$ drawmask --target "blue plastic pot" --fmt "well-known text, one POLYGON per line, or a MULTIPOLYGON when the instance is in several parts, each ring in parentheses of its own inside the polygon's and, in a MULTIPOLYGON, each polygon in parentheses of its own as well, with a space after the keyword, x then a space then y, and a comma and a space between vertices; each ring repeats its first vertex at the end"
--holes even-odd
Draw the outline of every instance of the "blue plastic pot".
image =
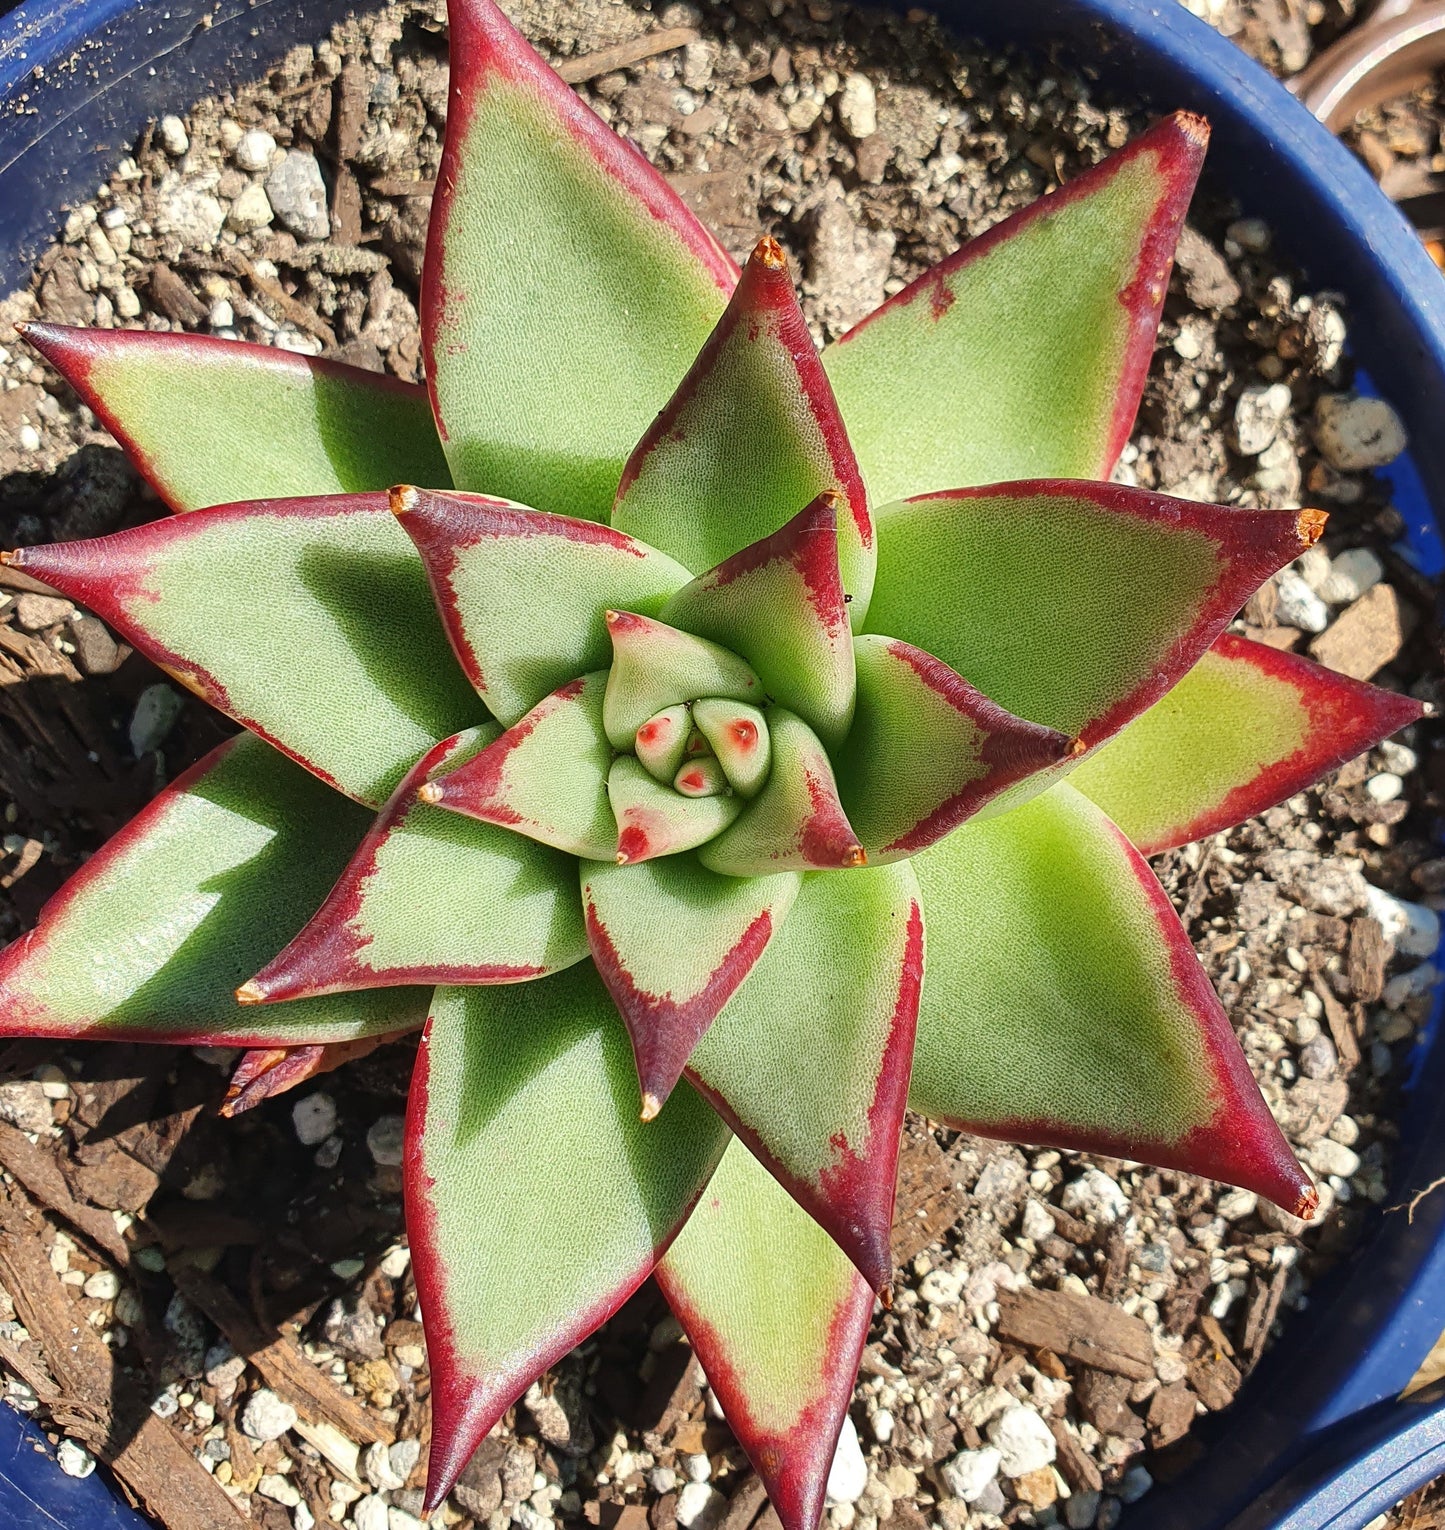
MULTIPOLYGON (((1063 54, 1097 72, 1105 86, 1165 109, 1186 107, 1206 115, 1215 126, 1210 170, 1275 227, 1280 245, 1319 283, 1348 297, 1354 354, 1411 429, 1413 456, 1395 472, 1397 501, 1407 518, 1409 554, 1430 575, 1445 567, 1437 527, 1445 496, 1445 283, 1407 226, 1354 158, 1266 73, 1172 0, 935 0, 935 8, 961 32, 1063 54)), ((1402 1211, 1383 1213, 1348 1267, 1320 1289, 1230 1409, 1206 1425, 1207 1454, 1200 1467, 1146 1497, 1125 1523, 1162 1530, 1354 1530, 1445 1467, 1445 1387, 1396 1401, 1445 1327, 1445 1194, 1423 1200, 1411 1222, 1402 1211)), ((253 78, 297 42, 316 40, 349 9, 341 0, 270 0, 264 3, 115 0, 28 0, 0 23, 0 288, 17 285, 71 203, 85 201, 146 120, 228 84, 253 78)), ((1390 1204, 1399 1203, 1445 1174, 1445 1049, 1438 1008, 1413 1060, 1390 1204)), ((0 1523, 17 1527, 92 1526, 100 1517, 37 1491, 6 1498, 10 1447, 0 1430, 0 1523)))

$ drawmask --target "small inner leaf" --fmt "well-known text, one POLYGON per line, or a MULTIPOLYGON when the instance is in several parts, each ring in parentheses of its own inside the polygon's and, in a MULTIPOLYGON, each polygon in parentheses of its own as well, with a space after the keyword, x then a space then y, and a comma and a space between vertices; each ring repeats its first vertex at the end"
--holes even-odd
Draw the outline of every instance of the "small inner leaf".
POLYGON ((732 795, 687 795, 657 782, 632 756, 622 755, 613 762, 608 779, 608 792, 617 825, 614 860, 620 865, 640 862, 693 849, 714 838, 736 819, 743 806, 740 799, 732 795))

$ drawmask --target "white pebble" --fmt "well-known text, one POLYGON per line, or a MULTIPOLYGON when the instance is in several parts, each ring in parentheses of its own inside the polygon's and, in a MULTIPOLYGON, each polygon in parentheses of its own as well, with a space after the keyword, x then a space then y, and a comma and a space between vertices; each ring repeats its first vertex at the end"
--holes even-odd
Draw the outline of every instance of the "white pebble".
POLYGON ((683 1463, 686 1476, 689 1481, 696 1483, 709 1481, 711 1474, 711 1466, 707 1454, 697 1453, 685 1457, 683 1463))
POLYGON ((1411 999, 1423 996, 1440 980, 1441 974, 1433 962, 1427 961, 1410 971, 1396 975, 1386 983, 1382 996, 1385 1006, 1392 1010, 1399 1009, 1411 999))
POLYGON ((70 1477, 83 1479, 89 1476, 95 1469, 95 1461, 83 1447, 72 1439, 66 1438, 61 1440, 56 1451, 57 1461, 62 1471, 70 1477))
POLYGON ((826 1492, 827 1500, 833 1504, 853 1504, 861 1497, 867 1485, 868 1470, 851 1417, 845 1415, 843 1426, 828 1475, 826 1492))
POLYGON ((1055 1460, 1057 1447, 1053 1435, 1038 1412, 1028 1406, 1012 1406, 994 1419, 987 1431, 989 1440, 999 1452, 1001 1472, 1007 1477, 1018 1478, 1050 1464, 1055 1460))
POLYGON ((1227 1221, 1233 1222, 1243 1220, 1254 1213, 1258 1204, 1258 1197, 1254 1192, 1238 1189, 1227 1191, 1219 1200, 1216 1208, 1219 1215, 1227 1221))
POLYGON ((269 1389, 263 1388, 257 1390, 248 1400, 242 1415, 242 1430, 249 1438, 264 1442, 278 1439, 295 1425, 297 1418, 295 1409, 269 1389))
POLYGON ((293 1127, 299 1142, 307 1146, 315 1146, 325 1141, 334 1131, 338 1117, 336 1104, 331 1096, 323 1091, 319 1091, 296 1101, 292 1108, 293 1127))
POLYGON ((378 1165, 400 1165, 403 1159, 405 1121, 400 1115, 389 1115, 379 1118, 367 1131, 367 1145, 373 1159, 378 1165))
POLYGON ((960 1299, 963 1283, 958 1275, 950 1271, 939 1269, 928 1273, 920 1283, 918 1290, 922 1300, 936 1306, 949 1307, 957 1305, 960 1299))
POLYGON ((1286 569, 1275 577, 1278 594, 1277 616, 1281 624, 1314 633, 1323 632, 1329 623, 1329 613, 1326 606, 1300 573, 1292 569, 1286 569))
POLYGON ((891 1439, 894 1433, 896 1422, 892 1413, 886 1409, 879 1409, 872 1416, 870 1420, 871 1431, 878 1443, 886 1445, 891 1439))
POLYGON ((274 213, 265 189, 260 184, 252 183, 244 187, 232 203, 227 216, 228 225, 239 232, 250 232, 267 226, 272 222, 274 213))
POLYGON ((676 1473, 672 1467, 664 1466, 654 1468, 648 1475, 648 1480, 653 1492, 659 1496, 663 1496, 675 1489, 678 1481, 676 1473))
POLYGON ((1343 472, 1357 471, 1384 466, 1399 456, 1406 448, 1407 436, 1398 415, 1384 400, 1345 395, 1327 395, 1320 398, 1315 411, 1315 438, 1321 452, 1330 465, 1343 472))
POLYGON ((269 133, 259 129, 252 129, 245 132, 236 143, 233 156, 238 167, 246 172, 257 173, 268 169, 277 147, 274 137, 269 133))
POLYGON ((1037 1200, 1029 1198, 1025 1204, 1021 1220, 1021 1234, 1037 1243, 1053 1235, 1056 1230, 1056 1221, 1046 1208, 1037 1200))
POLYGON ((968 1503, 976 1501, 998 1477, 1002 1458, 998 1448, 990 1446, 974 1450, 964 1450, 939 1468, 939 1478, 949 1495, 968 1503))
POLYGON ((708 1483, 688 1482, 679 1492, 675 1511, 677 1522, 688 1530, 709 1530, 717 1524, 726 1508, 727 1499, 708 1483))
POLYGON ((401 1439, 387 1448, 392 1472, 405 1483, 415 1468, 420 1457, 421 1443, 416 1439, 401 1439))
POLYGON ((96 1300, 114 1300, 119 1293, 120 1285, 118 1274, 109 1270, 103 1270, 91 1275, 85 1282, 83 1290, 85 1296, 96 1300))
POLYGON ((1391 772, 1381 772, 1370 778, 1366 783, 1365 791, 1374 802, 1386 803, 1396 800, 1404 791, 1404 782, 1400 776, 1391 772))
POLYGON ((873 84, 867 76, 860 73, 847 75, 839 102, 838 111, 843 127, 854 140, 862 140, 871 136, 877 129, 876 94, 873 84))
POLYGON ((1271 232, 1268 226, 1261 218, 1244 218, 1231 223, 1226 230, 1226 236, 1240 246, 1242 250, 1252 253, 1263 253, 1269 250, 1271 243, 1271 232))
POLYGON ((262 1475, 257 1484, 256 1491, 262 1496, 280 1504, 284 1507, 293 1508, 301 1502, 300 1493, 293 1483, 285 1476, 278 1473, 262 1475))
MULTIPOLYGON (((1400 954, 1415 957, 1432 956, 1440 944, 1440 919, 1436 912, 1419 904, 1398 899, 1380 889, 1370 886, 1367 890, 1367 909, 1380 924, 1386 937, 1400 954)), ((1386 801, 1388 797, 1376 799, 1386 801)))
POLYGON ((1316 545, 1307 549, 1295 562, 1295 567, 1308 586, 1317 593, 1330 574, 1332 566, 1330 556, 1323 547, 1316 545))
POLYGON ((1290 411, 1292 396, 1288 384, 1280 382, 1265 386, 1250 386, 1242 390, 1235 407, 1235 436, 1239 451, 1244 455, 1258 456, 1275 440, 1283 421, 1290 411))
POLYGON ((1345 549, 1333 559, 1329 578, 1317 589, 1322 598, 1332 605, 1349 605, 1380 581, 1384 572, 1380 559, 1368 548, 1345 549))
POLYGON ((186 128, 180 117, 168 115, 161 118, 159 125, 159 132, 162 145, 166 152, 173 157, 180 157, 188 151, 190 144, 186 128))
POLYGON ((369 1446, 365 1453, 363 1471, 365 1478, 378 1493, 401 1489, 405 1484, 405 1474, 399 1474, 393 1470, 387 1445, 377 1442, 369 1446))
POLYGON ((1080 1177, 1065 1185, 1060 1199, 1064 1210, 1072 1214, 1111 1223, 1128 1216, 1130 1202, 1116 1181, 1099 1169, 1089 1168, 1080 1177))
POLYGON ((30 452, 37 451, 41 445, 41 437, 33 425, 27 423, 20 426, 17 436, 19 446, 23 451, 30 452))
POLYGON ((1386 769, 1402 777, 1411 774, 1418 766, 1418 756, 1414 750, 1393 740, 1385 740, 1377 747, 1386 769))
POLYGON ((360 1499, 353 1507, 352 1516, 356 1530, 389 1530, 388 1506, 385 1500, 378 1494, 372 1494, 360 1499))
POLYGON ((1324 1175, 1348 1179, 1358 1172, 1361 1160, 1354 1150, 1331 1138, 1325 1137, 1318 1140, 1307 1149, 1305 1156, 1311 1168, 1324 1175))

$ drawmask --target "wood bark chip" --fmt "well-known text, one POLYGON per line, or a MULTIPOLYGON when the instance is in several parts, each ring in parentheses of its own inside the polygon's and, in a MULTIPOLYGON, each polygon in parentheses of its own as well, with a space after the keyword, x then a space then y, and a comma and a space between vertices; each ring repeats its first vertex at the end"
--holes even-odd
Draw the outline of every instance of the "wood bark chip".
POLYGON ((38 1218, 28 1213, 20 1191, 0 1187, 0 1279, 13 1298, 22 1321, 44 1350, 47 1366, 67 1404, 55 1420, 111 1468, 143 1508, 169 1530, 240 1530, 248 1521, 165 1422, 153 1413, 138 1385, 116 1365, 113 1356, 70 1299, 44 1253, 38 1218))
MULTIPOLYGON (((114 1219, 108 1212, 81 1204, 73 1196, 54 1158, 9 1124, 0 1123, 0 1164, 12 1174, 32 1196, 75 1228, 98 1249, 123 1266, 130 1260, 131 1247, 117 1229, 114 1219)), ((148 1241, 142 1232, 142 1241, 148 1241)))
POLYGON ((1342 1066, 1346 1072, 1351 1071, 1358 1065, 1361 1055, 1359 1046, 1351 1022, 1350 1013, 1320 976, 1316 974, 1312 979, 1312 987, 1321 1001, 1330 1033, 1342 1066))
POLYGON ((1243 1341, 1247 1369, 1252 1369, 1262 1354, 1281 1304, 1290 1272, 1283 1266, 1277 1266, 1268 1282, 1256 1278, 1246 1311, 1243 1341))
POLYGON ((175 1260, 169 1270, 180 1293, 219 1328, 238 1355, 244 1356, 260 1373, 268 1386, 309 1422, 331 1424, 347 1438, 363 1444, 393 1442, 395 1436, 380 1419, 318 1369, 290 1336, 265 1331, 223 1284, 183 1260, 175 1260))
POLYGON ((767 1501, 766 1488, 755 1472, 747 1476, 732 1495, 717 1530, 749 1530, 767 1501))
POLYGON ((1103 1485, 1102 1474, 1071 1428, 1061 1418, 1047 1421, 1056 1443, 1059 1470, 1073 1490, 1099 1492, 1103 1485))
POLYGON ((954 1159, 940 1147, 929 1132, 917 1132, 905 1129, 899 1159, 891 1248, 895 1268, 906 1264, 950 1230, 961 1216, 964 1203, 959 1184, 960 1170, 954 1159))
POLYGON ((1391 952, 1380 923, 1372 917, 1358 917, 1351 922, 1348 961, 1348 976, 1351 988, 1357 1000, 1367 1003, 1377 1002, 1383 992, 1386 970, 1391 952))
POLYGON ((1154 1376, 1152 1336, 1147 1324, 1099 1298, 1062 1292, 1030 1289, 999 1295, 998 1337, 1036 1349, 1045 1349, 1078 1363, 1134 1380, 1145 1380, 1154 1376))
POLYGON ((1241 1373, 1228 1358, 1220 1353, 1200 1357, 1189 1365, 1188 1381, 1193 1390, 1211 1411, 1219 1411, 1231 1402, 1241 1383, 1241 1373))
POLYGON ((632 66, 698 40, 700 35, 695 28, 681 26, 658 29, 631 40, 576 57, 559 61, 555 66, 556 73, 567 83, 575 85, 614 71, 632 66))

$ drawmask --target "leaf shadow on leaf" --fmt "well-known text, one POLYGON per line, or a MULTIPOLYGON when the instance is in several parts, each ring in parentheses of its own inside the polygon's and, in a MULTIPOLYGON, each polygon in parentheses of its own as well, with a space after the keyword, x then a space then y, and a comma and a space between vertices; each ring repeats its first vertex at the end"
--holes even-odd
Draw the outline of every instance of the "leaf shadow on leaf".
POLYGON ((346 493, 379 492, 400 481, 438 489, 451 487, 445 459, 425 395, 410 396, 392 386, 390 379, 376 377, 377 391, 349 384, 319 369, 312 375, 311 394, 320 444, 346 493), (408 411, 416 416, 411 431, 398 429, 408 411))
POLYGON ((486 710, 458 666, 443 632, 418 554, 409 548, 395 556, 315 545, 304 552, 297 562, 297 576, 328 614, 374 684, 405 715, 438 740, 487 717, 486 710))
MULTIPOLYGON (((211 1016, 233 1016, 238 1026, 255 1030, 258 1024, 340 1024, 354 1017, 360 1029, 382 1029, 400 1009, 416 1009, 415 995, 379 992, 278 1004, 261 1016, 240 1010, 233 992, 290 940, 324 899, 367 828, 370 814, 257 740, 242 736, 212 773, 192 784, 189 792, 246 821, 236 837, 252 836, 261 843, 251 856, 195 884, 190 911, 198 916, 168 957, 104 1017, 106 1025, 121 1029, 129 1025, 193 1027, 211 1016)), ((187 916, 177 911, 176 924, 187 916)))
MULTIPOLYGON (((560 885, 572 891, 578 905, 577 918, 580 924, 580 891, 577 887, 575 856, 494 825, 482 823, 446 809, 418 804, 405 819, 405 834, 436 848, 438 873, 455 861, 454 851, 464 857, 481 852, 488 856, 487 885, 495 903, 508 905, 543 896, 560 885), (497 858, 510 853, 513 874, 505 879, 497 858)), ((565 929, 554 926, 549 932, 542 959, 546 963, 558 961, 571 951, 573 943, 565 929)))
POLYGON ((452 441, 452 471, 458 489, 509 499, 529 508, 607 524, 624 465, 622 458, 587 458, 561 453, 542 453, 523 443, 488 443, 481 440, 452 441))
MULTIPOLYGON (((467 1033, 452 1147, 460 1151, 476 1141, 519 1093, 551 1067, 562 1064, 571 1069, 576 1085, 574 1109, 599 1121, 599 1132, 619 1138, 655 1241, 659 1243, 674 1232, 676 1203, 668 1189, 688 1172, 688 1157, 697 1169, 719 1156, 729 1134, 709 1108, 686 1083, 680 1084, 658 1117, 648 1124, 640 1121, 640 1093, 630 1040, 590 959, 548 978, 516 985, 449 990, 462 995, 467 1033), (588 1043, 600 1041, 600 1054, 588 1043), (563 1064, 574 1050, 580 1055, 563 1064)), ((538 1153, 556 1150, 545 1117, 536 1121, 538 1153)), ((566 1176, 567 1163, 557 1162, 558 1177, 566 1176)))

